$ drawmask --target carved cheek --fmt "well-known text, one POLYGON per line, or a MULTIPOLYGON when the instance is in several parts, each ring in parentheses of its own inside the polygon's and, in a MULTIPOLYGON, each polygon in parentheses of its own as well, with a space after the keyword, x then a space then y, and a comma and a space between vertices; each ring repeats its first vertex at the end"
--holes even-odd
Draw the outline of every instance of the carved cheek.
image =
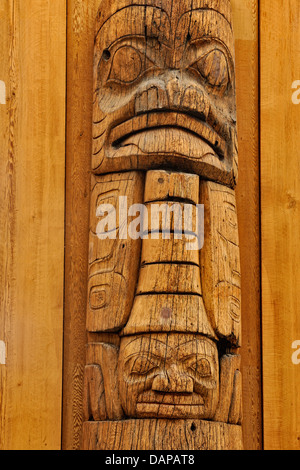
POLYGON ((204 410, 203 419, 212 419, 215 413, 219 400, 219 378, 217 374, 215 379, 210 379, 204 380, 206 379, 199 380, 199 379, 195 381, 195 393, 201 396, 204 400, 204 410))
POLYGON ((181 103, 182 108, 186 110, 192 111, 196 111, 202 114, 206 117, 208 116, 210 111, 210 107, 209 100, 205 97, 203 92, 199 87, 189 86, 185 91, 182 98, 181 103))
MULTIPOLYGON (((110 114, 115 113, 124 108, 129 106, 136 91, 134 88, 129 89, 124 93, 124 87, 122 87, 118 84, 113 84, 109 86, 102 86, 99 90, 97 100, 98 106, 100 110, 105 116, 110 114)), ((123 114, 128 115, 130 108, 127 110, 123 114)))
MULTIPOLYGON (((151 370, 147 373, 140 373, 140 375, 136 369, 135 361, 133 360, 126 361, 121 357, 118 370, 119 374, 119 389, 120 397, 123 409, 127 416, 135 416, 138 399, 140 394, 151 389, 155 373, 151 370)), ((136 360, 139 361, 139 358, 136 360)))

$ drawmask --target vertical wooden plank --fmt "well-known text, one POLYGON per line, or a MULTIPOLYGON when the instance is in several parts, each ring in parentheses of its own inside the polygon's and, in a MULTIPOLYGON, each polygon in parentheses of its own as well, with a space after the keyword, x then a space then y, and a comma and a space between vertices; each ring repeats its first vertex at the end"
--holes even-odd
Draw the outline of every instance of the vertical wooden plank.
MULTIPOLYGON (((65 312, 64 389, 63 447, 67 449, 79 448, 82 419, 82 394, 85 347, 85 320, 88 236, 89 187, 90 183, 89 169, 90 165, 92 108, 91 103, 94 29, 95 19, 100 2, 96 0, 91 1, 87 5, 78 0, 68 0, 67 95, 67 118, 66 251, 65 312)), ((252 449, 261 448, 261 389, 260 316, 259 213, 259 185, 258 84, 258 0, 232 0, 234 15, 236 42, 237 93, 238 105, 240 160, 240 182, 238 191, 239 217, 243 279, 243 345, 244 409, 244 432, 246 448, 252 449)))
POLYGON ((12 303, 12 288, 11 288, 13 276, 12 271, 12 250, 14 234, 14 221, 12 216, 14 204, 14 190, 15 184, 13 171, 14 163, 13 144, 15 113, 15 85, 14 72, 15 65, 11 53, 11 49, 13 44, 12 37, 10 2, 7 0, 0 3, 0 49, 2 53, 0 64, 0 76, 2 91, 2 97, 0 105, 0 197, 2 202, 0 206, 0 338, 3 350, 0 366, 0 449, 5 449, 5 443, 6 427, 5 417, 7 394, 6 386, 7 380, 7 345, 9 326, 9 316, 6 312, 11 311, 12 303), (3 92, 6 96, 3 100, 3 92))
POLYGON ((1 339, 6 345, 6 364, 0 365, 1 381, 1 435, 0 448, 10 450, 60 449, 61 443, 62 342, 63 320, 64 206, 65 144, 65 67, 66 13, 64 0, 3 0, 0 7, 1 19, 1 48, 2 54, 0 72, 6 82, 6 104, 1 106, 1 167, 0 171, 1 203, 0 267, 1 311, 0 323, 1 339))
POLYGON ((91 163, 93 79, 93 55, 95 20, 99 5, 99 0, 90 0, 86 2, 79 0, 67 0, 68 17, 67 26, 67 119, 66 174, 66 243, 65 266, 65 309, 64 340, 64 377, 63 400, 63 449, 79 449, 81 429, 83 418, 82 402, 83 396, 83 375, 85 362, 86 328, 86 308, 89 218, 90 172, 91 163))
POLYGON ((299 291, 300 279, 300 164, 299 146, 300 136, 300 106, 292 102, 292 85, 296 80, 300 80, 300 4, 298 0, 277 0, 273 2, 261 0, 261 128, 261 195, 262 217, 262 305, 263 351, 264 417, 264 441, 266 450, 300 450, 300 397, 299 393, 300 373, 300 365, 294 364, 292 360, 293 353, 292 344, 300 339, 300 323, 299 319, 300 301, 299 291))
POLYGON ((256 450, 262 448, 262 395, 261 372, 261 325, 260 290, 260 226, 259 149, 259 66, 258 17, 258 0, 232 0, 234 19, 234 28, 236 43, 236 67, 237 107, 239 150, 239 181, 237 189, 237 202, 240 238, 242 293, 242 347, 241 351, 242 361, 243 393, 243 424, 244 444, 245 450, 256 450))

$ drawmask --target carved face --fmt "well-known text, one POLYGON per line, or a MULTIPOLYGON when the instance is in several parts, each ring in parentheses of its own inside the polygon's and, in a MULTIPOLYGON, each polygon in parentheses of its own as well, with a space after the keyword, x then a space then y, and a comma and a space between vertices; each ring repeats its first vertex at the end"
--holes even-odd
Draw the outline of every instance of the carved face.
POLYGON ((122 338, 120 352, 118 369, 119 381, 119 389, 122 407, 127 417, 150 418, 185 418, 212 419, 215 413, 219 398, 219 373, 217 348, 215 343, 200 335, 182 334, 171 333, 173 334, 156 334, 122 338))
POLYGON ((136 6, 129 0, 116 0, 102 3, 98 18, 95 51, 95 80, 93 169, 100 173, 118 170, 143 169, 174 167, 204 175, 212 179, 232 182, 236 168, 236 136, 235 115, 233 37, 229 13, 229 2, 225 0, 194 0, 192 9, 190 0, 140 0, 136 6))

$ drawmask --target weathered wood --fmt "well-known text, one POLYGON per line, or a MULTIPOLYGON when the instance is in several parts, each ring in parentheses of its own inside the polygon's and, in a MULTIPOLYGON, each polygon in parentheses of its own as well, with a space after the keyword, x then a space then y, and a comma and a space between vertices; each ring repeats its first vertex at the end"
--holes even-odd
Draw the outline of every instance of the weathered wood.
POLYGON ((59 450, 61 443, 61 406, 62 374, 64 242, 65 160, 65 126, 66 0, 40 1, 2 0, 0 7, 0 78, 5 84, 5 100, 0 105, 0 285, 0 339, 5 345, 5 364, 0 364, 0 450, 59 450))
POLYGON ((202 333, 212 338, 216 338, 214 332, 208 320, 202 297, 198 295, 176 294, 150 294, 148 295, 140 295, 136 296, 130 316, 129 320, 124 329, 124 334, 129 335, 153 331, 157 332, 161 331, 166 332, 170 332, 175 331, 183 333, 202 333))
POLYGON ((207 2, 199 0, 191 5, 189 1, 183 1, 179 4, 172 1, 143 0, 134 6, 130 0, 119 2, 102 1, 97 20, 97 30, 95 43, 93 160, 92 167, 95 172, 102 173, 132 169, 170 168, 186 170, 229 185, 235 185, 237 166, 234 68, 234 44, 230 16, 230 1, 216 2, 212 0, 208 2, 213 8, 207 8, 207 2), (203 37, 207 38, 200 49, 198 45, 203 37), (202 80, 208 85, 206 89, 199 85, 202 80), (188 42, 196 45, 188 48, 188 42), (179 73, 180 68, 187 73, 179 73))
POLYGON ((200 271, 198 266, 183 264, 152 264, 141 267, 140 272, 136 294, 162 293, 193 294, 201 295, 201 290, 200 271))
MULTIPOLYGON (((94 41, 95 17, 100 4, 100 0, 90 0, 86 3, 76 0, 68 0, 68 33, 67 37, 68 63, 68 100, 67 162, 66 257, 64 390, 63 448, 68 449, 78 448, 82 417, 82 382, 85 354, 85 319, 83 313, 86 308, 86 272, 88 259, 88 200, 90 180, 89 174, 90 166, 89 161, 91 152, 92 100, 88 98, 92 92, 92 73, 93 61, 92 52, 94 41)), ((258 90, 258 1, 232 0, 235 40, 237 84, 237 105, 239 129, 239 163, 240 171, 237 198, 241 253, 243 337, 242 354, 243 388, 243 433, 246 449, 256 449, 262 446, 261 407, 260 295, 259 274, 259 179, 258 90)), ((155 258, 163 262, 183 261, 199 264, 199 252, 186 250, 186 240, 174 240, 171 233, 172 245, 166 240, 143 240, 142 259, 147 264, 156 251, 155 258)), ((120 341, 119 335, 96 334, 100 341, 120 341)), ((88 332, 89 341, 94 341, 95 335, 88 332)), ((155 98, 155 90, 149 92, 149 97, 155 98)), ((145 92, 144 101, 148 100, 145 92)))
POLYGON ((226 354, 221 358, 220 369, 220 397, 218 409, 214 417, 215 420, 221 422, 228 422, 232 424, 241 424, 242 402, 242 393, 240 379, 240 366, 241 360, 240 356, 226 354))
MULTIPOLYGON (((107 419, 121 421, 132 418, 145 422, 184 419, 218 421, 216 426, 226 434, 227 427, 218 424, 238 424, 236 448, 241 448, 241 377, 239 367, 240 357, 232 352, 240 343, 240 273, 236 210, 234 189, 237 177, 237 141, 235 107, 234 47, 229 1, 199 0, 191 6, 189 1, 176 2, 143 0, 137 6, 128 0, 117 2, 103 1, 97 18, 94 65, 94 103, 90 245, 87 330, 100 338, 102 333, 113 332, 120 335, 120 343, 93 343, 88 345, 85 391, 85 417, 91 421, 107 419), (207 214, 202 221, 199 202, 203 202, 207 214), (203 229, 206 238, 203 255, 198 255, 203 245, 203 229), (139 214, 129 225, 127 214, 131 217, 139 214)), ((208 448, 223 448, 217 435, 204 436, 209 441, 208 448)), ((88 446, 89 422, 84 426, 83 447, 88 446)), ((198 435, 198 442, 191 441, 193 448, 203 445, 198 435)), ((229 438, 225 448, 233 449, 233 443, 229 438)))
POLYGON ((199 204, 199 176, 191 174, 176 172, 177 173, 161 170, 155 170, 153 171, 148 171, 146 175, 144 202, 149 203, 156 201, 177 200, 181 200, 187 203, 199 204))
POLYGON ((157 419, 152 419, 142 420, 136 419, 134 420, 94 422, 88 422, 84 423, 83 433, 84 437, 83 446, 84 450, 166 450, 180 451, 183 450, 203 450, 227 450, 229 449, 242 450, 241 444, 242 440, 242 431, 241 427, 222 423, 187 419, 183 420, 157 419))
POLYGON ((92 190, 91 197, 89 261, 87 324, 88 331, 119 331, 127 322, 132 305, 138 273, 141 244, 141 240, 134 240, 128 236, 128 218, 122 219, 129 207, 142 202, 144 185, 143 174, 136 172, 129 172, 122 174, 114 174, 92 178, 92 190), (126 198, 126 207, 122 208, 120 197, 126 198), (102 211, 100 216, 98 210, 102 211), (112 238, 103 238, 107 236, 112 238))
POLYGON ((87 347, 87 358, 86 356, 87 365, 85 371, 85 396, 84 400, 85 408, 85 419, 88 420, 92 418, 95 421, 108 419, 115 420, 123 418, 123 414, 119 397, 119 391, 117 381, 117 376, 118 356, 119 348, 114 345, 106 343, 89 343, 87 347))
POLYGON ((67 0, 67 14, 64 20, 67 25, 67 79, 66 83, 67 97, 66 160, 66 190, 65 233, 65 294, 64 317, 64 359, 63 392, 63 434, 62 445, 63 449, 74 450, 80 448, 83 417, 84 370, 85 365, 86 331, 86 318, 85 314, 87 298, 87 282, 89 235, 89 208, 91 176, 90 171, 90 156, 92 152, 92 117, 93 105, 92 101, 93 87, 93 79, 91 71, 93 67, 93 49, 95 18, 99 7, 99 0, 91 0, 84 2, 77 0, 67 0))
POLYGON ((239 241, 235 194, 233 190, 212 182, 207 182, 201 184, 201 201, 205 207, 205 243, 200 255, 201 265, 201 272, 203 283, 203 296, 208 315, 217 334, 224 337, 230 337, 238 346, 240 341, 241 325, 241 283, 239 241))

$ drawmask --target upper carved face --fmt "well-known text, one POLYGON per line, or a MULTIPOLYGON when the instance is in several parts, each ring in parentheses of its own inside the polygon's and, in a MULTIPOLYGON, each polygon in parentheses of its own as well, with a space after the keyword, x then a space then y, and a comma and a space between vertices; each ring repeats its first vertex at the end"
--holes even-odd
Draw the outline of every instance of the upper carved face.
POLYGON ((129 0, 119 0, 111 2, 103 2, 98 16, 94 67, 95 73, 93 169, 99 172, 134 169, 148 169, 156 167, 174 167, 194 172, 225 183, 232 183, 235 177, 237 152, 236 147, 235 93, 234 76, 234 47, 228 0, 195 0, 191 9, 191 1, 151 0, 142 0, 135 5, 129 0))
POLYGON ((118 369, 119 383, 119 391, 123 410, 128 417, 149 418, 185 418, 212 419, 215 413, 219 398, 219 372, 217 347, 213 341, 199 335, 172 333, 174 334, 157 334, 128 337, 122 338, 120 352, 118 369))

